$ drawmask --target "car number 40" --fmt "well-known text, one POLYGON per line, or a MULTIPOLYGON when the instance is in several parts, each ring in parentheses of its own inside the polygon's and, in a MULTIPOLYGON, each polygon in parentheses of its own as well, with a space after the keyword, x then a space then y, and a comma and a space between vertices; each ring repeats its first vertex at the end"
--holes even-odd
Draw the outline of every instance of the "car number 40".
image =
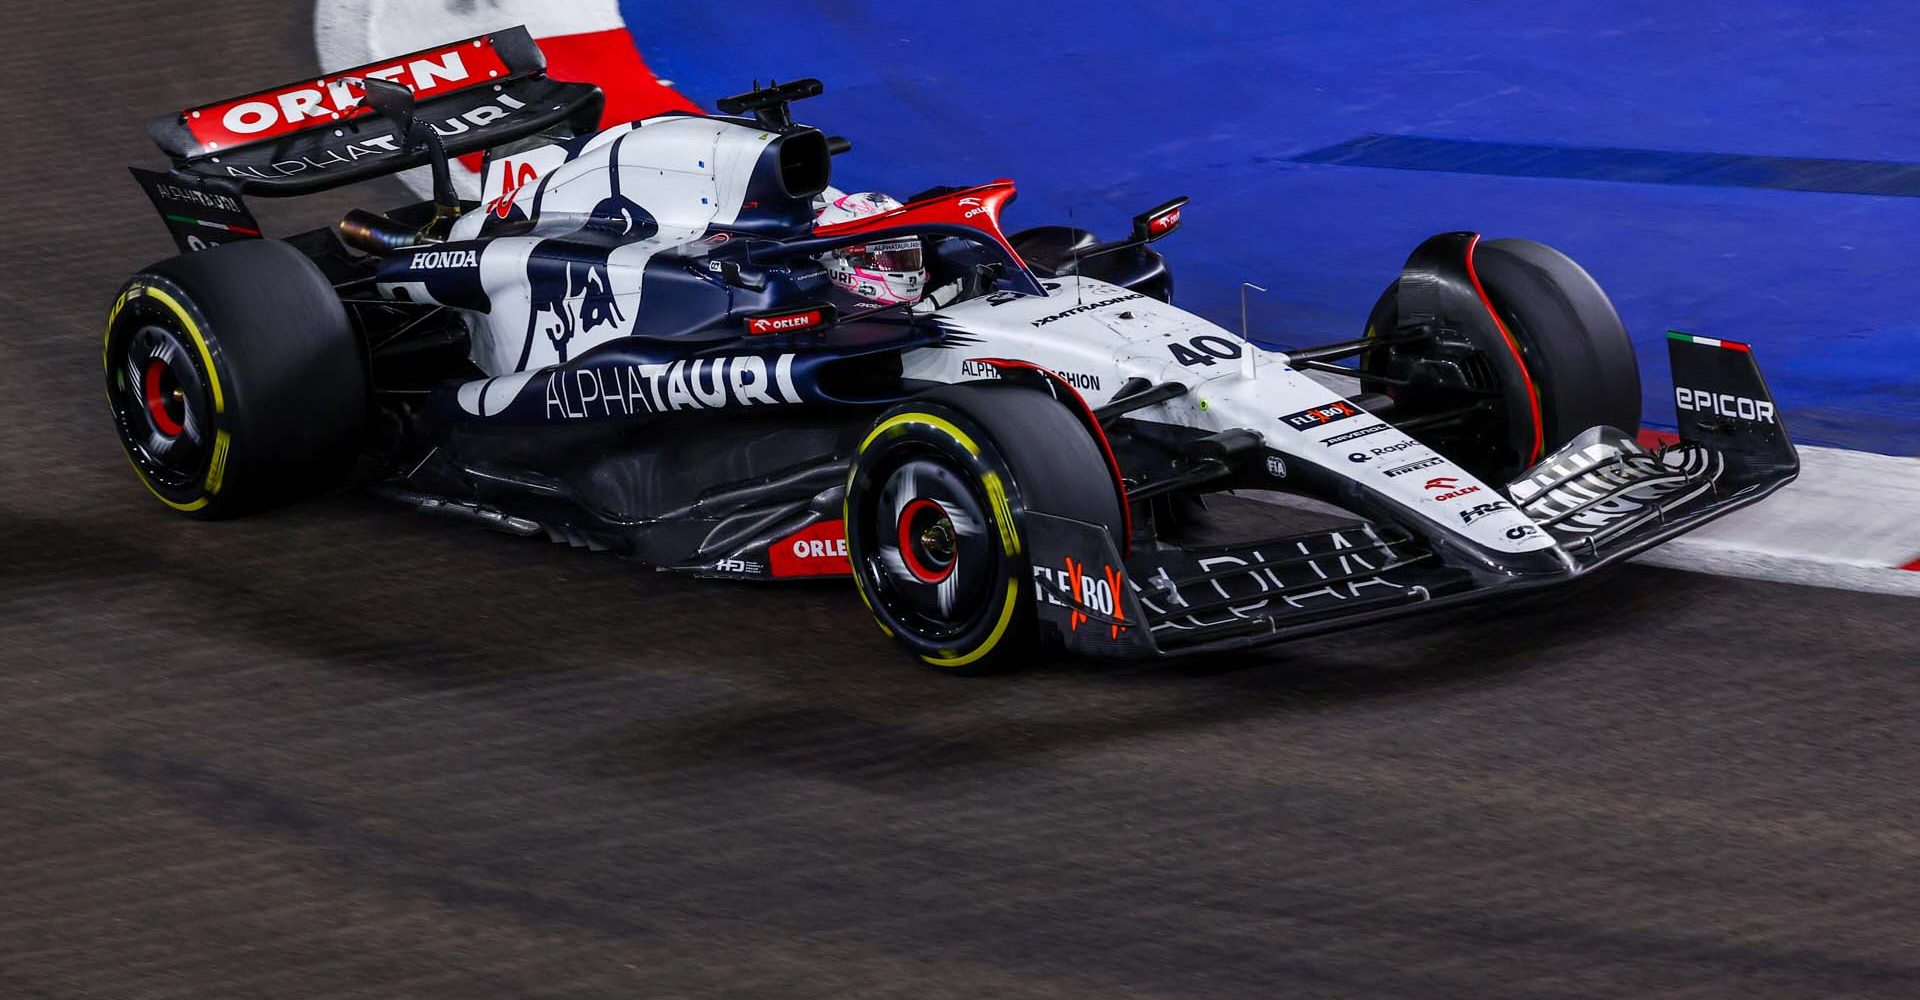
POLYGON ((1184 367, 1211 366, 1219 361, 1240 358, 1243 348, 1239 343, 1217 335, 1199 335, 1185 342, 1170 342, 1167 347, 1175 361, 1184 367))

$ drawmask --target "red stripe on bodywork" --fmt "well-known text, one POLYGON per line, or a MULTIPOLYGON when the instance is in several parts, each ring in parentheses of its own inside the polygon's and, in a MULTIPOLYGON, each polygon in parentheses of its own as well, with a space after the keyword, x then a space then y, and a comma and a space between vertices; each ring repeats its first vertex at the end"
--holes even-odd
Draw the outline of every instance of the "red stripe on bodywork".
POLYGON ((700 111, 700 107, 670 86, 663 85, 649 68, 626 28, 538 39, 538 44, 548 60, 549 74, 556 79, 598 83, 606 93, 606 104, 601 121, 602 128, 650 117, 670 111, 700 111))
POLYGON ((1640 445, 1649 449, 1655 449, 1676 444, 1681 440, 1676 433, 1647 428, 1643 428, 1638 432, 1637 440, 1640 445))
POLYGON ((1001 178, 988 183, 913 202, 884 213, 813 228, 813 236, 822 238, 878 231, 920 224, 941 224, 962 226, 977 230, 993 239, 1015 262, 1025 263, 1000 229, 999 218, 1005 205, 1015 197, 1016 189, 1012 180, 1001 178))
POLYGON ((1898 568, 1903 570, 1920 572, 1920 556, 1919 556, 1898 568))
POLYGON ((1033 371, 1050 380, 1056 385, 1064 389, 1077 408, 1076 414, 1089 429, 1106 461, 1119 501, 1123 524, 1122 556, 1130 555, 1133 532, 1130 505, 1121 468, 1109 440, 1091 407, 1071 383, 1051 370, 1031 362, 1018 360, 985 358, 971 359, 997 368, 1012 368, 1033 371))
MULTIPOLYGON (((618 28, 602 31, 542 38, 536 40, 548 62, 548 72, 554 79, 596 83, 607 97, 599 128, 655 116, 670 111, 701 112, 699 106, 675 89, 662 83, 647 65, 626 28, 618 28)), ((484 153, 477 152, 458 157, 461 163, 477 173, 482 169, 484 153)))
POLYGON ((1489 299, 1477 274, 1474 258, 1481 237, 1476 233, 1469 245, 1466 256, 1466 269, 1473 287, 1483 306, 1492 318, 1513 355, 1522 375, 1529 402, 1534 439, 1526 464, 1530 466, 1541 457, 1544 443, 1544 431, 1538 393, 1517 342, 1489 299))

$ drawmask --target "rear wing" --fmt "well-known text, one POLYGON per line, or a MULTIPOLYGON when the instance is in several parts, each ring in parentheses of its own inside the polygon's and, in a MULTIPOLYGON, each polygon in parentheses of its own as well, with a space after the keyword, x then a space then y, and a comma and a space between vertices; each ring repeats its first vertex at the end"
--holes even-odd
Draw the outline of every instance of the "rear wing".
POLYGON ((407 169, 427 163, 425 150, 407 151, 393 124, 360 106, 359 78, 385 79, 407 86, 417 95, 419 120, 433 124, 451 157, 482 151, 567 124, 576 135, 596 128, 605 98, 597 86, 548 79, 544 55, 524 27, 516 27, 183 111, 154 121, 148 129, 157 146, 172 159, 172 175, 190 187, 267 196, 301 195, 407 169))

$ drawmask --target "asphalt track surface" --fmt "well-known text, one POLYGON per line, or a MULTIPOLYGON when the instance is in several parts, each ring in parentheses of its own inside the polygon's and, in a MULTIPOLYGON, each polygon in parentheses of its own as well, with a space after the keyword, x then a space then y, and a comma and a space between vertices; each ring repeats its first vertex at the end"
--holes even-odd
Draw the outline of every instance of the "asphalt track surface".
MULTIPOLYGON (((662 996, 1911 997, 1920 993, 1919 607, 1913 601, 1635 568, 1552 602, 1497 615, 1298 643, 1257 657, 1166 666, 1055 664, 984 682, 933 677, 900 660, 843 587, 751 588, 656 577, 610 558, 438 522, 352 494, 229 525, 187 524, 146 498, 119 455, 102 407, 97 342, 104 309, 124 274, 170 251, 162 229, 121 165, 157 162, 141 127, 153 113, 282 81, 313 68, 305 11, 282 3, 73 2, 10 3, 8 228, 0 253, 0 907, 0 997, 662 996)), ((323 222, 357 200, 393 201, 395 185, 263 208, 269 229, 323 222)))

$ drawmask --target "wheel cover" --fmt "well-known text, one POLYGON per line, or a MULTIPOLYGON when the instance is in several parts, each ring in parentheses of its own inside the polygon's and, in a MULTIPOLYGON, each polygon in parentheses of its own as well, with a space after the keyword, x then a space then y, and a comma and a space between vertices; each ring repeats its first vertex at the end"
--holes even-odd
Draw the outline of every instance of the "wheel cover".
POLYGON ((976 625, 999 595, 993 585, 1000 575, 1000 551, 984 503, 965 475, 941 457, 923 453, 900 462, 886 475, 868 517, 877 544, 866 571, 878 601, 897 624, 925 640, 938 642, 963 634, 976 625))
POLYGON ((162 316, 143 316, 125 339, 109 379, 109 397, 122 441, 135 465, 154 482, 179 489, 197 481, 207 465, 213 436, 210 401, 203 377, 183 336, 162 316))

